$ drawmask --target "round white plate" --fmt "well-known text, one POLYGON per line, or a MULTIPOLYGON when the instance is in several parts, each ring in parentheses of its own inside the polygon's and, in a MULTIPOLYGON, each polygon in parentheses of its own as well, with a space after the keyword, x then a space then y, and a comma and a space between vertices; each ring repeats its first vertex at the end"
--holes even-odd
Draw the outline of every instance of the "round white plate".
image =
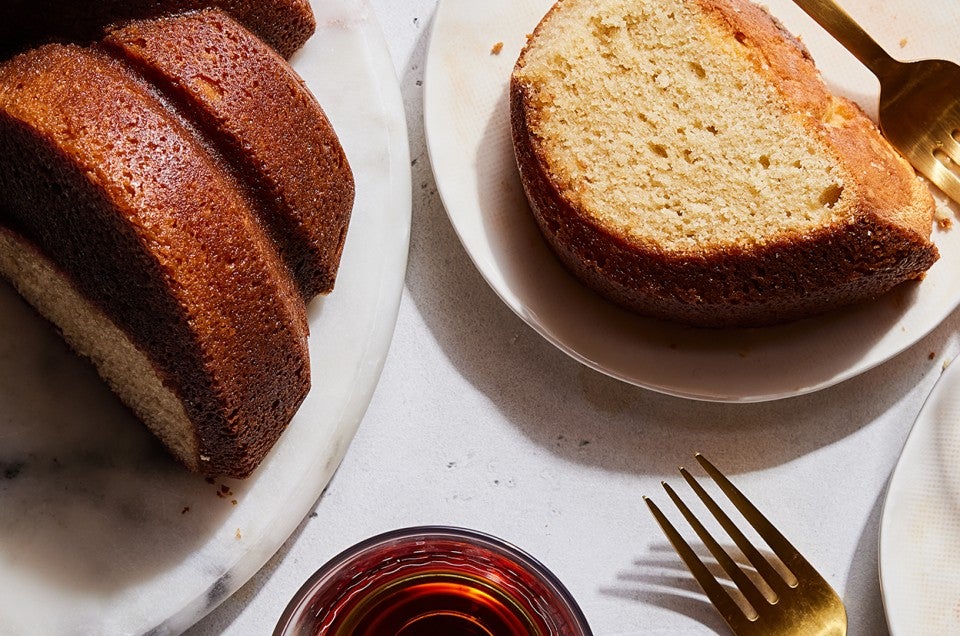
POLYGON ((938 381, 922 409, 908 438, 889 485, 881 519, 879 547, 880 577, 886 614, 891 633, 895 635, 924 634, 960 634, 960 460, 960 361, 955 361, 938 381))
MULTIPOLYGON (((713 401, 763 401, 811 392, 860 374, 910 346, 941 322, 960 302, 960 229, 933 231, 942 256, 921 284, 908 284, 875 302, 781 327, 720 331, 695 329, 644 319, 619 309, 587 290, 566 272, 545 245, 530 214, 516 172, 509 127, 508 86, 510 73, 527 36, 552 4, 551 0, 441 0, 434 20, 425 79, 425 124, 429 151, 440 194, 456 232, 480 272, 503 301, 540 334, 574 358, 612 377, 668 394, 713 401)), ((906 0, 878 3, 865 0, 847 0, 842 5, 894 54, 903 59, 936 56, 960 59, 960 6, 946 0, 925 3, 921 12, 906 0)), ((763 4, 808 46, 832 89, 858 101, 870 113, 875 115, 878 85, 872 75, 789 0, 769 0, 763 4)))
POLYGON ((293 63, 321 102, 339 134, 355 174, 357 196, 336 290, 310 306, 310 343, 314 387, 272 453, 251 479, 207 481, 177 466, 109 392, 90 367, 69 353, 54 332, 6 286, 0 287, 0 613, 0 634, 168 634, 183 631, 243 584, 274 554, 313 506, 340 461, 366 409, 379 377, 395 326, 409 243, 411 187, 405 118, 395 70, 373 14, 364 0, 319 0, 314 3, 319 29, 293 63))

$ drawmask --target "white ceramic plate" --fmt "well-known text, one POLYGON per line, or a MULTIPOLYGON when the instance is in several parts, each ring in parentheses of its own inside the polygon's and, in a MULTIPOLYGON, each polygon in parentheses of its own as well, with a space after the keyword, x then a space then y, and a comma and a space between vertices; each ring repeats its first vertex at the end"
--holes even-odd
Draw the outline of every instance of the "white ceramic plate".
POLYGON ((960 361, 955 361, 943 374, 923 407, 907 441, 889 484, 881 520, 879 555, 881 584, 886 614, 891 633, 895 635, 924 634, 960 634, 960 488, 960 361))
POLYGON ((310 306, 313 389, 271 455, 251 479, 206 481, 176 466, 153 439, 116 401, 90 368, 70 354, 55 334, 7 287, 0 288, 0 591, 0 634, 168 634, 183 631, 238 588, 270 558, 310 510, 339 463, 365 411, 380 374, 395 325, 409 242, 411 190, 405 118, 395 71, 374 16, 363 0, 325 0, 315 2, 319 30, 293 62, 320 100, 338 132, 355 174, 357 197, 336 291, 310 306))
MULTIPOLYGON (((440 0, 433 26, 425 78, 425 122, 429 151, 440 194, 454 228, 478 269, 503 301, 540 334, 581 362, 621 380, 669 394, 712 401, 762 401, 817 391, 863 372, 909 347, 943 320, 960 303, 960 229, 933 232, 943 256, 920 285, 908 285, 875 302, 782 327, 727 331, 697 330, 639 318, 609 304, 576 282, 550 254, 529 214, 515 168, 510 137, 507 94, 510 72, 526 38, 553 2, 549 0, 440 0), (504 44, 499 54, 493 53, 494 44, 504 44)), ((842 4, 894 54, 905 59, 934 56, 960 59, 960 6, 947 0, 925 3, 922 13, 906 0, 879 3, 866 0, 847 0, 842 4)), ((770 11, 807 44, 832 89, 858 101, 868 113, 875 114, 878 86, 872 75, 789 0, 767 0, 770 11)))

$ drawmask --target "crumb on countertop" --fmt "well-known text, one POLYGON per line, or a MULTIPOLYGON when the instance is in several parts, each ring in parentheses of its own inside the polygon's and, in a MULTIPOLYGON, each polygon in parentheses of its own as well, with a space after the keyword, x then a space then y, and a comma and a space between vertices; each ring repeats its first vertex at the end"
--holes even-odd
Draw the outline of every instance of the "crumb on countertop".
POLYGON ((904 37, 900 39, 899 44, 900 48, 904 48, 907 44, 909 40, 905 37, 904 37))
POLYGON ((499 55, 503 49, 504 43, 501 41, 494 44, 491 48, 491 54, 495 55, 499 55))
POLYGON ((934 214, 934 219, 939 229, 944 231, 952 229, 953 224, 952 212, 944 207, 938 205, 934 214))

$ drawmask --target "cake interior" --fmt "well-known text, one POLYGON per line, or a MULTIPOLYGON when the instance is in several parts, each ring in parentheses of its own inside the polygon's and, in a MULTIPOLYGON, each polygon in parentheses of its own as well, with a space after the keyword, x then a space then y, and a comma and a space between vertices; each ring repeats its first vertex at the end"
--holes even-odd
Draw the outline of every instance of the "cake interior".
POLYGON ((93 363, 101 376, 118 396, 179 459, 192 470, 197 470, 198 442, 192 425, 179 398, 163 383, 149 360, 113 322, 81 294, 64 273, 32 245, 14 233, 0 227, 0 274, 14 282, 18 291, 38 312, 55 325, 72 349, 93 363))
POLYGON ((826 225, 844 212, 844 174, 838 161, 806 129, 802 114, 792 113, 773 84, 757 73, 740 40, 696 9, 696 0, 604 0, 600 2, 565 0, 561 9, 549 15, 514 75, 526 87, 534 115, 527 121, 553 177, 585 214, 624 238, 655 243, 659 249, 678 252, 698 251, 730 245, 749 247, 763 244, 776 237, 826 225))

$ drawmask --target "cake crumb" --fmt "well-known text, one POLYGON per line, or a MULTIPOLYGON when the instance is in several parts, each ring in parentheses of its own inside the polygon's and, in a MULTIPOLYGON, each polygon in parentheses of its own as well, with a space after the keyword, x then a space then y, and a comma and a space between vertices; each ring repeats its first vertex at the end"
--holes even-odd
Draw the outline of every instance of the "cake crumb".
POLYGON ((238 505, 238 500, 236 499, 232 499, 231 502, 231 504, 235 506, 238 505))
POLYGON ((503 49, 504 43, 501 41, 494 44, 491 49, 491 55, 499 55, 503 49))
POLYGON ((237 540, 241 540, 242 538, 241 532, 239 528, 237 528, 235 533, 235 537, 237 540))
POLYGON ((931 360, 935 359, 936 355, 936 352, 932 351, 931 351, 928 356, 928 359, 931 360))
POLYGON ((951 229, 953 224, 953 219, 950 210, 942 206, 938 205, 934 214, 934 218, 938 228, 944 231, 951 229))
POLYGON ((181 514, 185 514, 189 512, 190 511, 190 507, 188 506, 186 506, 182 509, 181 514))
POLYGON ((903 48, 907 46, 908 40, 906 37, 900 39, 899 44, 900 48, 903 48))

